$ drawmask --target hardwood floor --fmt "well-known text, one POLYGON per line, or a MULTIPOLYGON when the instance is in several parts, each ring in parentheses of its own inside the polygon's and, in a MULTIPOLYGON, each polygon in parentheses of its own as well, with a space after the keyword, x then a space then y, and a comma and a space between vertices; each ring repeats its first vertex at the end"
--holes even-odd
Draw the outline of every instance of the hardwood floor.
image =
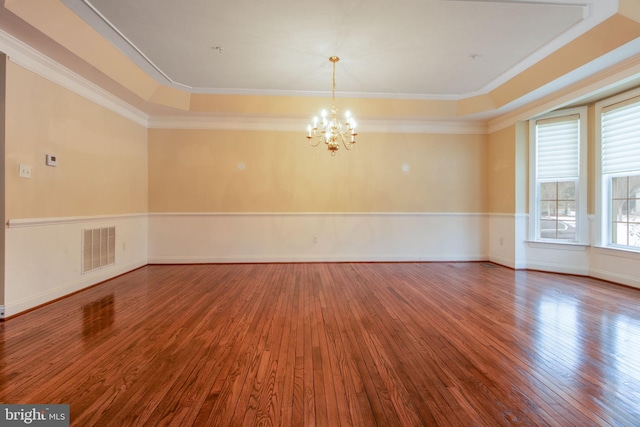
POLYGON ((148 266, 0 324, 0 403, 69 403, 72 425, 147 426, 174 425, 375 426, 529 426, 639 426, 640 414, 640 291, 586 278, 512 270, 483 263, 323 263, 314 264, 275 264, 148 266))

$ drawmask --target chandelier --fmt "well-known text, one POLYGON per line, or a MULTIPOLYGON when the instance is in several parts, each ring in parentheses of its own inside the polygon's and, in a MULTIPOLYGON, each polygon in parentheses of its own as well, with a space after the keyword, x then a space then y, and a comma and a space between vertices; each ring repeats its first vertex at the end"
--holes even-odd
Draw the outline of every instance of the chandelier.
POLYGON ((309 124, 307 127, 308 134, 306 138, 311 146, 316 147, 323 141, 329 150, 333 156, 342 144, 348 150, 352 148, 356 141, 356 122, 349 111, 345 111, 345 120, 342 124, 337 118, 337 109, 335 105, 335 89, 336 85, 335 72, 336 63, 340 60, 337 56, 332 56, 328 59, 332 64, 333 68, 332 91, 332 104, 329 116, 326 109, 321 110, 320 119, 313 117, 313 124, 309 124))

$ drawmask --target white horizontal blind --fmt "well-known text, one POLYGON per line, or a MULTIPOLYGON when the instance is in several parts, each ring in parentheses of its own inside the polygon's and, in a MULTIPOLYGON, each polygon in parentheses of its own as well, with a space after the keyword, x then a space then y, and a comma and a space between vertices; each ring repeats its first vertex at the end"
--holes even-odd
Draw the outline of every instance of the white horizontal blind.
POLYGON ((538 179, 579 178, 580 160, 579 152, 580 146, 580 128, 578 115, 572 115, 536 121, 536 131, 537 163, 536 167, 538 179))
POLYGON ((640 171, 640 99, 636 98, 632 101, 614 105, 604 109, 602 115, 602 173, 607 174, 636 171, 640 171))

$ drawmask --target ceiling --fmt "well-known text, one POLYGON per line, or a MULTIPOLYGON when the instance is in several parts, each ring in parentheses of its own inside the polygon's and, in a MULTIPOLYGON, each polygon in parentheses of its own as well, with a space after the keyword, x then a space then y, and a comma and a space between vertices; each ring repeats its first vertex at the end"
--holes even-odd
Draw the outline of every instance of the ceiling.
POLYGON ((616 13, 618 0, 366 0, 332 0, 322 3, 300 0, 251 1, 247 0, 62 0, 64 4, 115 45, 158 82, 193 93, 227 94, 306 95, 325 93, 331 89, 331 66, 327 57, 336 55, 342 58, 335 69, 338 96, 432 99, 459 99, 490 91, 616 13))

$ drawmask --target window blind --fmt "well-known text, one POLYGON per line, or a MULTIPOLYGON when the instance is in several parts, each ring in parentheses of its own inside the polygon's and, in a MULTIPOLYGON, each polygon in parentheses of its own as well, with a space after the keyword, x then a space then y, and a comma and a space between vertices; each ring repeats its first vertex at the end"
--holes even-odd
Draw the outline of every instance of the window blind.
POLYGON ((538 179, 579 178, 579 159, 580 131, 578 114, 536 121, 537 173, 538 179))
POLYGON ((636 171, 640 171, 640 101, 637 97, 633 102, 626 102, 603 109, 602 118, 602 173, 607 174, 636 171))

